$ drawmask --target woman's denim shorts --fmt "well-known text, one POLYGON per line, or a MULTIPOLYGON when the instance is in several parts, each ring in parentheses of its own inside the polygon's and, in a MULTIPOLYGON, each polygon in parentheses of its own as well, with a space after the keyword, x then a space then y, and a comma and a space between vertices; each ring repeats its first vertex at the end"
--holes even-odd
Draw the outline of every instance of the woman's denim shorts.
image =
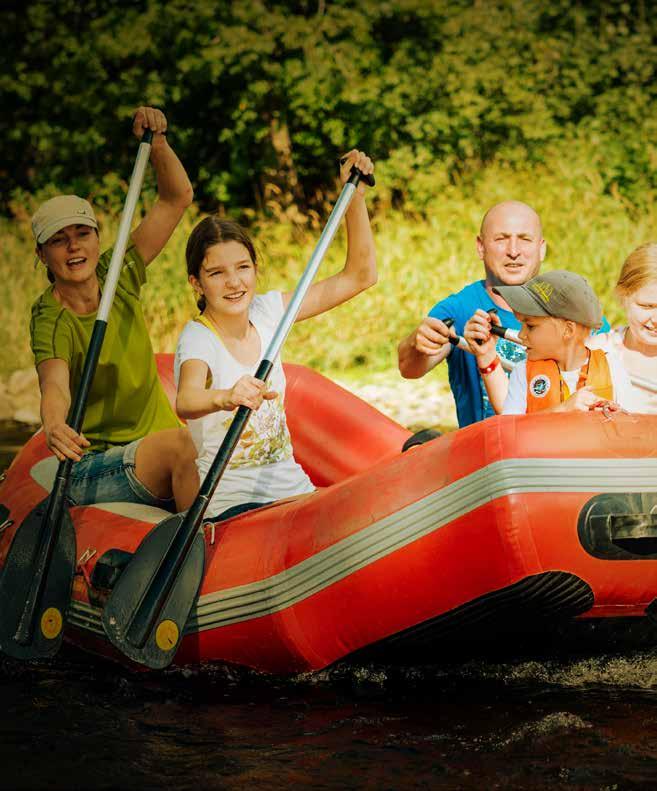
POLYGON ((132 502, 170 509, 174 503, 173 499, 163 499, 156 496, 145 487, 138 479, 135 472, 135 462, 136 452, 140 439, 123 446, 116 446, 104 451, 98 451, 85 454, 82 459, 73 465, 67 493, 68 498, 72 505, 83 505, 106 502, 132 502))

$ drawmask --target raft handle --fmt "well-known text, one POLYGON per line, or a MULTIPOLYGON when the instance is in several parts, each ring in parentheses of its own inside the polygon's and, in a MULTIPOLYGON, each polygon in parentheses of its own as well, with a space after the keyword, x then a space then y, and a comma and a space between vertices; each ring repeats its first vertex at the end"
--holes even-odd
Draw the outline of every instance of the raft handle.
POLYGON ((415 433, 404 442, 402 448, 402 452, 405 452, 414 447, 418 446, 441 436, 441 432, 430 428, 426 428, 418 431, 415 433))
POLYGON ((637 554, 654 553, 657 549, 657 513, 652 512, 648 513, 638 513, 610 514, 591 517, 593 523, 601 521, 605 522, 610 539, 617 546, 637 554))

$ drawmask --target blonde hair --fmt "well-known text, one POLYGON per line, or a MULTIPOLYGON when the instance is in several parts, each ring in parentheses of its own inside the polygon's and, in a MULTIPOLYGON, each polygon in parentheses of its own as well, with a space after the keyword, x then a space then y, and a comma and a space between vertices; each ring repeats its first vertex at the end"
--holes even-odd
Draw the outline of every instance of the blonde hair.
POLYGON ((651 281, 657 281, 657 243, 649 242, 638 247, 629 254, 622 267, 615 290, 617 296, 621 298, 628 297, 651 281))

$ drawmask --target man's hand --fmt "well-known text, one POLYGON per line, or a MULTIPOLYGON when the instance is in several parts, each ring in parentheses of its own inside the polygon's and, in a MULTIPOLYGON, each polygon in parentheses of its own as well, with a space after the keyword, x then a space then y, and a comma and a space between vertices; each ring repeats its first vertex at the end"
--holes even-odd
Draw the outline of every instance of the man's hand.
POLYGON ((431 317, 426 317, 417 328, 401 341, 398 347, 398 364, 400 373, 404 378, 411 379, 422 377, 447 357, 451 351, 450 337, 456 338, 454 331, 441 320, 431 317))
POLYGON ((444 346, 449 343, 450 336, 455 337, 454 332, 441 320, 431 317, 426 317, 418 327, 415 334, 414 347, 417 351, 428 356, 433 356, 441 352, 444 346))

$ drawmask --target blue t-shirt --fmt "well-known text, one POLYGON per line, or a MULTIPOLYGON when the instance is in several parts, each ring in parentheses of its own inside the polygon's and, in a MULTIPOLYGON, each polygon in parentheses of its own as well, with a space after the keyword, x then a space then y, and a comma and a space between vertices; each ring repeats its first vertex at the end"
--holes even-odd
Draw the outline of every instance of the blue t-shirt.
MULTIPOLYGON (((458 421, 460 428, 479 421, 494 414, 477 367, 475 355, 454 346, 447 360, 450 386, 455 400, 458 421)), ((485 311, 496 309, 503 326, 519 331, 521 326, 513 313, 500 307, 494 303, 485 287, 485 280, 480 280, 466 286, 459 292, 436 303, 428 315, 443 321, 448 318, 453 318, 455 333, 462 335, 466 323, 479 308, 485 311)), ((523 348, 506 339, 497 339, 496 349, 500 357, 514 363, 525 358, 525 352, 523 348)), ((609 323, 603 318, 603 325, 599 332, 609 331, 609 323)))

